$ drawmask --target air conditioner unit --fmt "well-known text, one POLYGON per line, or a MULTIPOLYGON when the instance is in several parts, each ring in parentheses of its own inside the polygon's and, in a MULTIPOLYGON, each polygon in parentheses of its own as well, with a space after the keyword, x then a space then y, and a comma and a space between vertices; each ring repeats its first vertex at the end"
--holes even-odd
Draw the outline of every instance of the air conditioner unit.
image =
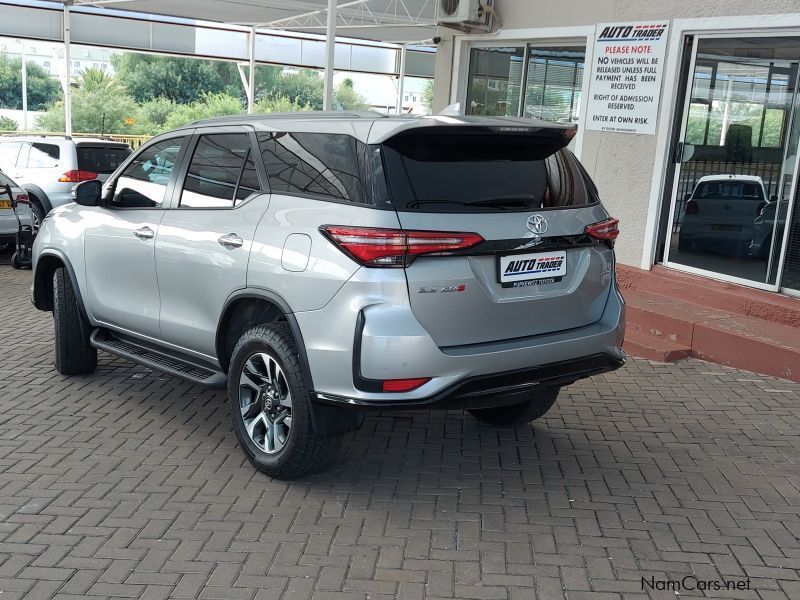
POLYGON ((491 22, 493 0, 438 0, 437 11, 437 23, 446 26, 459 26, 490 28, 491 22))

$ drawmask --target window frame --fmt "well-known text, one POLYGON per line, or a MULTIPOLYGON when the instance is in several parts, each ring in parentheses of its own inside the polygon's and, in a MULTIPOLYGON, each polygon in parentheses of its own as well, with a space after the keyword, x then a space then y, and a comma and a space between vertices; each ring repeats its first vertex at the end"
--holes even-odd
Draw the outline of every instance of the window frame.
POLYGON ((255 127, 242 125, 235 126, 210 126, 194 129, 189 141, 183 151, 183 157, 178 171, 169 205, 165 207, 170 210, 189 211, 197 210, 212 211, 227 211, 236 210, 247 205, 254 199, 262 195, 271 193, 256 137, 255 127), (261 190, 259 194, 252 194, 247 198, 231 206, 207 207, 200 207, 180 206, 180 200, 188 173, 190 164, 201 137, 206 135, 225 134, 237 134, 247 134, 250 142, 250 151, 253 156, 261 190))
POLYGON ((108 180, 103 189, 102 196, 102 207, 109 210, 118 211, 139 211, 143 210, 158 211, 167 210, 172 202, 176 187, 177 175, 184 166, 187 150, 193 138, 193 129, 188 130, 170 132, 154 138, 136 150, 119 166, 117 170, 108 180), (159 206, 151 207, 126 207, 114 206, 111 202, 119 179, 133 161, 137 159, 141 154, 157 144, 177 138, 185 138, 186 142, 182 145, 165 190, 164 199, 159 206))

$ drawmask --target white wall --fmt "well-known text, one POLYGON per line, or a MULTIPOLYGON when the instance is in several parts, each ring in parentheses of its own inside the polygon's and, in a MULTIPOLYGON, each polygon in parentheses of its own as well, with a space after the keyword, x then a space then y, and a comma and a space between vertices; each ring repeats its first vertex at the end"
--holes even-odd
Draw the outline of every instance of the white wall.
MULTIPOLYGON (((660 202, 660 189, 651 190, 654 175, 663 167, 663 146, 668 143, 667 135, 644 135, 583 131, 581 159, 596 182, 606 206, 613 215, 621 219, 622 234, 617 244, 618 262, 629 265, 649 268, 652 244, 646 233, 649 212, 652 230, 657 206, 660 202)), ((533 2, 529 0, 497 0, 497 9, 503 23, 502 36, 514 36, 513 30, 593 26, 600 22, 718 17, 749 15, 784 14, 792 16, 783 20, 784 24, 795 23, 800 31, 800 2, 796 0, 761 0, 756 3, 751 0, 671 0, 667 2, 649 2, 642 0, 563 0, 559 2, 533 2)), ((454 49, 461 46, 465 38, 458 32, 441 29, 436 65, 434 111, 439 110, 449 103, 463 100, 463 90, 454 98, 451 82, 455 72, 454 49)), ((675 99, 662 92, 659 122, 671 118, 675 99)), ((668 55, 677 55, 681 49, 671 42, 667 51, 668 55)), ((480 36, 487 41, 495 41, 499 35, 480 36)), ((521 32, 518 41, 528 41, 532 39, 521 32)), ((462 53, 463 61, 468 61, 468 54, 462 53)), ((752 26, 759 26, 756 16, 752 26)))

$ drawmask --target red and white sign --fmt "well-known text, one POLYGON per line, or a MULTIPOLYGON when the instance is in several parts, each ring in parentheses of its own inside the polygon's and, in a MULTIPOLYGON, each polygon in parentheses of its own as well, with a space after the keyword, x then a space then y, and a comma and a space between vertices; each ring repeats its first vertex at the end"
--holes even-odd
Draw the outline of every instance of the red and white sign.
POLYGON ((602 24, 597 25, 595 45, 588 99, 586 128, 592 130, 645 134, 655 134, 668 28, 668 22, 646 22, 602 24))

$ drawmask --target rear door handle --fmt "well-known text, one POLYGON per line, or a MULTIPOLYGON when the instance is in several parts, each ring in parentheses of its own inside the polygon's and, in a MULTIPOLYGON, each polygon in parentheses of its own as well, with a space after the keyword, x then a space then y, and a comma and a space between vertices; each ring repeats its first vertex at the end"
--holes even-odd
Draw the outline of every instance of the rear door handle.
POLYGON ((154 238, 155 233, 152 229, 147 226, 141 228, 134 231, 133 233, 138 239, 143 240, 148 240, 154 238))
POLYGON ((238 248, 243 245, 243 239, 235 233, 231 233, 226 235, 222 236, 218 239, 219 244, 228 249, 238 248))

